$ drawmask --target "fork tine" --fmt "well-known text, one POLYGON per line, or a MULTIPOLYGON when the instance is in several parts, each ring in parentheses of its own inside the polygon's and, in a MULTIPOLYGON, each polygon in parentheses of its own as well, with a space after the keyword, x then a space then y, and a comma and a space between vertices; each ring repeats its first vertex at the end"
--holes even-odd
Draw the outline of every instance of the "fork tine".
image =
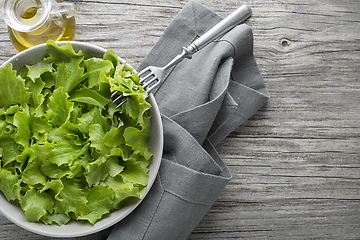
POLYGON ((112 102, 115 103, 117 102, 124 97, 121 93, 120 95, 115 98, 112 102))
POLYGON ((123 101, 118 104, 115 108, 116 109, 122 106, 126 101, 126 99, 123 100, 123 101))
POLYGON ((157 82, 160 80, 155 76, 142 85, 145 90, 146 89, 146 91, 148 91, 146 88, 153 83, 156 82, 157 82))
POLYGON ((125 96, 124 98, 123 94, 119 93, 119 91, 118 90, 114 91, 111 95, 111 99, 113 99, 115 96, 115 98, 112 102, 113 104, 117 104, 120 101, 120 103, 114 108, 116 109, 122 106, 126 101, 125 96), (123 100, 121 101, 119 100, 123 100))
POLYGON ((142 85, 145 81, 146 83, 146 80, 150 78, 155 76, 155 74, 154 73, 150 71, 150 73, 144 76, 140 76, 139 79, 140 77, 140 82, 142 85))
POLYGON ((145 68, 138 73, 138 76, 140 76, 144 74, 145 72, 150 71, 151 72, 150 66, 149 66, 145 68))
POLYGON ((118 90, 114 91, 111 95, 111 98, 113 98, 118 94, 118 90))
POLYGON ((153 85, 149 86, 146 90, 147 92, 151 92, 152 90, 153 89, 159 85, 160 83, 159 79, 156 79, 159 81, 156 81, 153 85))

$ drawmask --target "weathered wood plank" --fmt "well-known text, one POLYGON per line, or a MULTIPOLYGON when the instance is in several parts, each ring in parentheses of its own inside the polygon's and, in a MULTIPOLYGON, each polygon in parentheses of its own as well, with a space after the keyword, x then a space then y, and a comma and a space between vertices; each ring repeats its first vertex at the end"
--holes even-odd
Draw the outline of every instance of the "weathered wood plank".
MULTIPOLYGON (((245 2, 253 8, 253 16, 247 21, 254 31, 254 54, 272 98, 264 107, 220 144, 218 150, 233 174, 233 178, 220 198, 193 232, 189 239, 360 239, 360 231, 360 73, 359 67, 360 57, 360 2, 356 0, 327 0, 323 1, 309 0, 249 0, 241 2, 233 0, 220 1, 214 0, 198 0, 224 17, 245 2)), ((120 2, 116 0, 75 1, 79 8, 77 16, 78 30, 76 40, 92 43, 110 49, 131 62, 134 67, 138 66, 173 18, 187 1, 183 0, 148 0, 120 2)), ((0 239, 49 239, 26 231, 16 226, 0 215, 0 239)), ((16 53, 8 40, 5 23, 0 22, 0 64, 16 53)), ((103 239, 101 235, 81 238, 88 240, 103 239)))
POLYGON ((268 104, 243 126, 232 133, 218 148, 234 176, 224 194, 194 231, 189 239, 289 239, 358 239, 360 235, 360 147, 360 92, 358 63, 359 59, 359 32, 350 29, 359 29, 359 2, 311 1, 270 1, 260 2, 252 1, 254 14, 248 24, 253 27, 255 38, 255 55, 272 97, 268 104))

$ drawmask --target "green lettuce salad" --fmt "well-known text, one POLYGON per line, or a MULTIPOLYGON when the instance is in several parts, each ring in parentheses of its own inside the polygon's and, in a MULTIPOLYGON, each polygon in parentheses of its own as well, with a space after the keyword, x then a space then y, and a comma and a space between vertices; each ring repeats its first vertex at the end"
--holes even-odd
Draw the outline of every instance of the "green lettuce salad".
POLYGON ((106 214, 122 207, 126 199, 143 198, 148 180, 148 168, 152 154, 148 149, 146 140, 150 133, 150 117, 147 113, 151 106, 146 100, 148 95, 140 85, 137 74, 133 74, 133 70, 119 61, 115 53, 109 49, 101 59, 87 56, 81 51, 75 52, 71 44, 57 46, 54 41, 47 41, 46 48, 49 56, 34 65, 24 65, 18 72, 12 69, 12 64, 8 63, 0 67, 0 189, 7 199, 22 208, 28 221, 62 225, 67 223, 72 219, 93 224, 106 214), (111 91, 119 90, 128 99, 121 109, 116 109, 110 98, 111 91))

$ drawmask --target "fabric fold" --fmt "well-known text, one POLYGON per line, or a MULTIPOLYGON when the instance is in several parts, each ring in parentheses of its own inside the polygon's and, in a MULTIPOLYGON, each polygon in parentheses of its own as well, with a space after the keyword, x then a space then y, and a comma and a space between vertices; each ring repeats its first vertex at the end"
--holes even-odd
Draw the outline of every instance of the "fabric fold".
MULTIPOLYGON (((151 240, 186 239, 216 200, 220 195, 231 178, 231 173, 217 152, 215 146, 250 117, 270 98, 256 63, 253 53, 253 37, 251 28, 245 24, 237 26, 216 41, 210 44, 194 55, 192 59, 186 59, 172 68, 164 82, 153 92, 162 116, 164 131, 164 148, 162 161, 156 181, 148 194, 138 207, 129 215, 113 227, 107 240, 133 239, 151 240)), ((181 52, 182 47, 186 46, 203 34, 221 20, 221 17, 194 0, 190 0, 173 20, 140 66, 138 71, 149 65, 158 66, 164 66, 174 57, 181 52)))
POLYGON ((108 239, 108 240, 129 239, 186 239, 193 229, 203 217, 219 196, 231 177, 231 175, 228 169, 209 142, 206 142, 208 151, 203 148, 199 143, 178 124, 167 117, 162 116, 165 132, 165 140, 164 153, 159 173, 149 193, 137 208, 128 216, 114 227, 108 239), (180 152, 184 146, 190 150, 180 152), (174 142, 173 136, 180 138, 174 142), (184 145, 180 147, 178 147, 179 141, 184 145))

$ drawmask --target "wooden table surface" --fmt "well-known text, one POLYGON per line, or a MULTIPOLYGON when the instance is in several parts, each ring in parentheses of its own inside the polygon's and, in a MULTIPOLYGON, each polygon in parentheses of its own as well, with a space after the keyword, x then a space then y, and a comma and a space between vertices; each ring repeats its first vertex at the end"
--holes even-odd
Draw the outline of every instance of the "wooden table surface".
MULTIPOLYGON (((243 0, 198 0, 204 5, 224 17, 246 2, 253 10, 253 15, 247 22, 254 32, 254 54, 272 99, 242 126, 232 133, 218 146, 218 150, 231 171, 233 178, 218 200, 192 233, 189 239, 360 239, 360 67, 360 0, 243 0)), ((185 0, 139 0, 135 1, 103 0, 74 0, 78 8, 76 40, 90 43, 114 50, 118 55, 130 61, 133 66, 138 66, 173 18, 185 4, 185 0)), ((22 230, 0 214, 0 240, 32 239, 51 239, 22 230)), ((9 41, 5 23, 0 20, 0 64, 17 52, 9 41)), ((102 235, 94 235, 77 239, 85 240, 104 239, 102 235)))

